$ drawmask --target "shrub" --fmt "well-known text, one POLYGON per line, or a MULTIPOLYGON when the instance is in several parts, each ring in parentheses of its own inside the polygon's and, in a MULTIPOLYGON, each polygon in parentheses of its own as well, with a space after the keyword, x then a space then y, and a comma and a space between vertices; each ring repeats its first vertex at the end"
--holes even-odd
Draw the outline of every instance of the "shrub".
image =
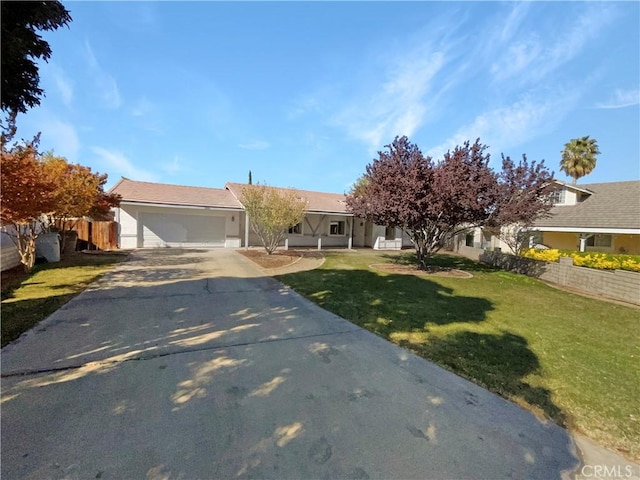
POLYGON ((560 257, 560 251, 556 249, 529 249, 524 252, 525 257, 543 261, 550 262, 557 262, 560 257))
POLYGON ((529 249, 524 254, 525 257, 548 262, 557 262, 560 257, 572 257, 574 265, 591 268, 605 270, 610 270, 619 269, 640 272, 640 256, 634 255, 617 255, 604 253, 588 252, 562 251, 555 249, 529 249))

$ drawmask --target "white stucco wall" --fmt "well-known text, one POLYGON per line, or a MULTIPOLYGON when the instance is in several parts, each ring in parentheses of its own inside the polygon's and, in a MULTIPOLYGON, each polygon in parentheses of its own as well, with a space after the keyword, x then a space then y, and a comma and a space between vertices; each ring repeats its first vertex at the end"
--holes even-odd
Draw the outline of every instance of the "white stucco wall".
MULTIPOLYGON (((394 238, 386 239, 386 226, 378 225, 373 225, 373 249, 378 250, 401 250, 405 244, 404 239, 405 235, 401 228, 395 228, 394 238)), ((407 245, 411 245, 410 240, 407 245)))
POLYGON ((0 265, 2 271, 8 270, 21 264, 21 257, 15 244, 8 234, 4 232, 0 232, 0 244, 1 248, 0 265))
POLYGON ((119 242, 120 248, 124 249, 139 248, 137 236, 138 235, 137 224, 137 207, 122 206, 116 210, 115 219, 119 226, 119 242))
POLYGON ((138 248, 158 246, 165 246, 162 238, 153 238, 153 233, 143 227, 142 218, 145 214, 160 214, 202 216, 204 221, 206 217, 224 217, 224 239, 220 242, 209 242, 192 243, 185 241, 183 246, 222 246, 236 249, 241 244, 240 231, 240 211, 219 210, 210 208, 188 208, 182 207, 137 205, 131 204, 122 204, 116 211, 116 220, 119 224, 119 243, 122 248, 138 248), (146 235, 147 246, 143 240, 146 235))

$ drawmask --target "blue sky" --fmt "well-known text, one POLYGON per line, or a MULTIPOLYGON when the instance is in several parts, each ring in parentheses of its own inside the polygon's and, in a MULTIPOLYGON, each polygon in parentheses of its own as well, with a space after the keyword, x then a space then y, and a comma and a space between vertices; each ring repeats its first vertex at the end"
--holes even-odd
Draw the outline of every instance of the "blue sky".
POLYGON ((586 135, 597 138, 601 152, 595 172, 580 180, 585 183, 640 179, 640 2, 307 2, 63 2, 74 18, 69 27, 44 34, 54 52, 49 62, 41 64, 41 86, 47 93, 40 106, 18 117, 18 136, 26 138, 41 130, 41 147, 109 175, 109 187, 120 178, 221 188, 228 181, 245 183, 250 169, 254 180, 278 186, 344 193, 379 151, 397 135, 406 135, 427 154, 439 159, 448 148, 478 137, 488 146, 496 167, 502 154, 544 161, 564 181, 558 167, 562 147, 569 139, 586 135))

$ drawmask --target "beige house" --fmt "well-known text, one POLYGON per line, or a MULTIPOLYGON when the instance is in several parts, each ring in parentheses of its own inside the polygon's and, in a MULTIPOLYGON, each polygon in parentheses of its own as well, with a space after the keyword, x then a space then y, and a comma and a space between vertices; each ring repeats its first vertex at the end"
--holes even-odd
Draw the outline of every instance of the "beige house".
POLYGON ((584 251, 596 251, 600 252, 640 254, 640 181, 583 184, 578 186, 559 182, 558 188, 554 193, 555 205, 551 212, 551 217, 538 220, 533 227, 540 232, 540 243, 553 248, 584 251))
POLYGON ((174 247, 241 247, 242 206, 228 190, 133 181, 123 177, 110 191, 122 196, 120 207, 115 209, 115 220, 119 225, 119 248, 174 247))
MULTIPOLYGON (((115 209, 115 219, 119 226, 119 248, 188 247, 219 247, 236 248, 260 245, 259 239, 248 227, 248 221, 240 200, 243 184, 227 183, 224 189, 184 186, 135 181, 123 177, 110 191, 121 195, 122 200, 119 208, 115 209)), ((376 249, 399 249, 410 244, 399 228, 380 226, 355 217, 346 210, 346 195, 293 189, 297 197, 307 201, 307 213, 303 221, 290 229, 286 236, 285 245, 291 247, 336 248, 369 247, 376 249)))
MULTIPOLYGON (((551 216, 537 221, 529 231, 531 246, 540 245, 554 249, 616 253, 640 254, 640 181, 632 181, 573 185, 556 180, 557 188, 552 195, 555 204, 551 211, 551 216)), ((508 246, 501 241, 495 230, 478 228, 468 234, 462 243, 467 246, 492 250, 500 249, 505 252, 509 252, 508 246)))

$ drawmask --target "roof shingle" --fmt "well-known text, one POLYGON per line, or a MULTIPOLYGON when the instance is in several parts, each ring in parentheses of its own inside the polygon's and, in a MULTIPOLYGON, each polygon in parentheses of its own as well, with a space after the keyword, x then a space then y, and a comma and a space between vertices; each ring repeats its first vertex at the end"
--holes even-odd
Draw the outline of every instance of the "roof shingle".
POLYGON ((563 227, 580 229, 581 228, 593 228, 640 229, 640 181, 618 182, 585 184, 578 186, 594 193, 576 205, 556 206, 550 212, 552 216, 538 220, 535 224, 536 227, 563 227))
POLYGON ((121 195, 123 201, 128 202, 162 204, 188 206, 197 206, 227 208, 242 210, 242 206, 228 190, 224 189, 209 188, 134 181, 123 177, 110 191, 121 195))
MULTIPOLYGON (((347 209, 346 204, 346 196, 342 194, 319 192, 288 188, 272 187, 281 190, 291 190, 295 192, 296 196, 307 201, 307 211, 312 212, 333 213, 342 215, 346 215, 350 214, 347 209)), ((242 188, 246 187, 246 184, 232 183, 228 183, 224 186, 231 191, 237 198, 241 197, 242 188)))

